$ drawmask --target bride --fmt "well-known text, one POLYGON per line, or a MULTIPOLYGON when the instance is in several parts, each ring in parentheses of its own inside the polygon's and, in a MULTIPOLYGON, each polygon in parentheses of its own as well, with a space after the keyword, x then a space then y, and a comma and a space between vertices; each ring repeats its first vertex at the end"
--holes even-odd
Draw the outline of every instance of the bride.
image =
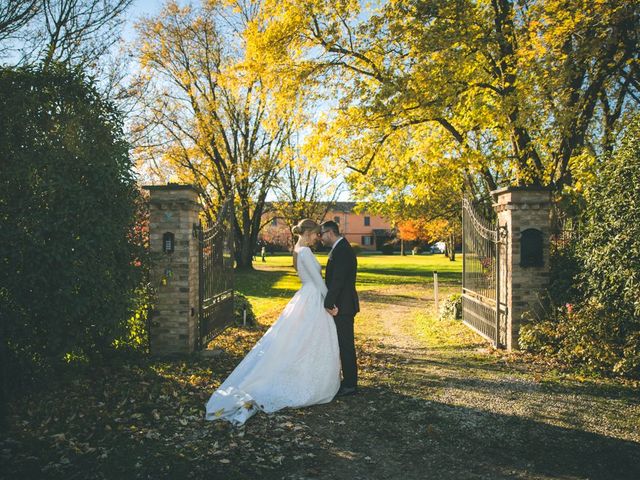
POLYGON ((277 320, 216 391, 211 396, 206 405, 206 420, 226 420, 236 425, 241 425, 259 410, 269 413, 288 407, 299 407, 330 402, 334 398, 340 386, 340 362, 338 341, 334 319, 324 308, 323 301, 328 290, 321 276, 321 267, 310 248, 318 241, 319 225, 311 219, 303 219, 291 231, 299 237, 293 251, 293 261, 302 285, 286 306, 277 320))

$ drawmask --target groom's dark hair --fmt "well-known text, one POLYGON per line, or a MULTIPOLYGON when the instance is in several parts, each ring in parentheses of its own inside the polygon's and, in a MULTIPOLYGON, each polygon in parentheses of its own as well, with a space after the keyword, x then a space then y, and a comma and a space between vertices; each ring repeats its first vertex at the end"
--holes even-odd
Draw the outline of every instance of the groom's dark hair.
POLYGON ((330 221, 323 222, 321 225, 321 229, 326 230, 331 230, 336 236, 340 236, 339 226, 336 222, 329 220, 330 221))

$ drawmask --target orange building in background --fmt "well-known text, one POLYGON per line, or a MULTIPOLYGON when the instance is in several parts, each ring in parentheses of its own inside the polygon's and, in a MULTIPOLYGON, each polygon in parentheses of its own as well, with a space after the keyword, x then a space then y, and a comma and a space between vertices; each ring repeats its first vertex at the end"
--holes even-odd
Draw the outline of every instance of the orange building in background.
MULTIPOLYGON (((332 220, 338 224, 342 235, 351 243, 361 245, 364 250, 379 250, 383 244, 395 237, 395 235, 390 222, 382 217, 365 212, 359 213, 354 212, 356 202, 336 202, 324 217, 323 221, 332 220)), ((265 215, 265 219, 268 223, 261 232, 260 239, 269 244, 287 249, 291 246, 292 236, 288 226, 282 218, 271 213, 265 215)))

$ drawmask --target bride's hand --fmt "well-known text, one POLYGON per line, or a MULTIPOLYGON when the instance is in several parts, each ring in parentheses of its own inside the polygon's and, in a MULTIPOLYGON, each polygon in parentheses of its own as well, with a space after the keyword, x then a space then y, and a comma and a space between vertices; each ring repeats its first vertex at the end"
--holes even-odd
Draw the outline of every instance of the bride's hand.
POLYGON ((335 316, 338 314, 338 307, 334 306, 332 309, 328 309, 328 308, 325 309, 330 315, 335 316))

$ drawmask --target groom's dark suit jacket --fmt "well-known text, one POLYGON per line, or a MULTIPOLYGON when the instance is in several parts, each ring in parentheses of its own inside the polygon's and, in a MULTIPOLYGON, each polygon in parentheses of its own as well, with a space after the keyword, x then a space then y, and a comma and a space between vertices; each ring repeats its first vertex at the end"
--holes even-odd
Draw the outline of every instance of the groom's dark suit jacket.
POLYGON ((346 239, 342 238, 336 245, 329 257, 326 267, 325 280, 328 290, 324 304, 325 308, 332 308, 334 305, 338 307, 340 316, 352 316, 359 312, 359 301, 355 287, 357 266, 357 258, 352 248, 346 239))

